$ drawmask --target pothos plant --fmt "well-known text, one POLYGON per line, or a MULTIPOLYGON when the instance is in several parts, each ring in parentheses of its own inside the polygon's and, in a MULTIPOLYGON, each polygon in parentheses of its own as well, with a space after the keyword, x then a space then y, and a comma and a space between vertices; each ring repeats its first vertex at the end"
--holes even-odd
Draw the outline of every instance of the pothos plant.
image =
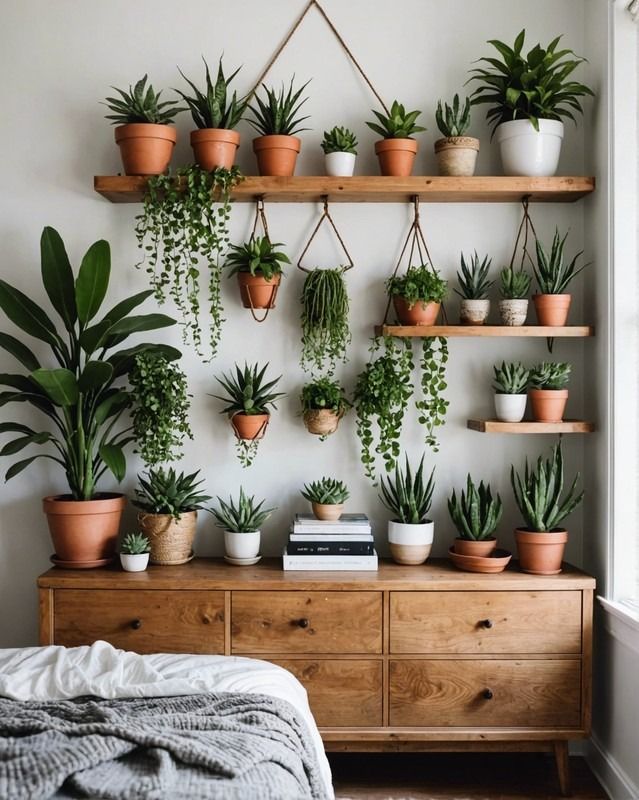
POLYGON ((210 324, 208 340, 211 359, 216 353, 220 338, 222 319, 221 289, 222 258, 229 244, 230 196, 232 190, 243 178, 237 167, 229 169, 220 167, 210 172, 196 165, 188 165, 171 174, 153 176, 148 179, 142 213, 136 217, 135 235, 144 255, 136 267, 146 269, 157 301, 162 305, 170 296, 182 316, 183 339, 185 343, 191 340, 198 354, 204 358, 204 350, 200 322, 200 290, 201 262, 205 262, 208 269, 208 303, 210 315, 210 324))
POLYGON ((325 369, 329 377, 333 375, 338 361, 346 362, 346 351, 351 339, 351 334, 348 321, 349 302, 346 284, 344 277, 345 268, 341 266, 330 269, 317 268, 309 271, 304 282, 301 299, 302 305, 301 325, 302 329, 302 351, 300 361, 302 368, 308 372, 325 369))

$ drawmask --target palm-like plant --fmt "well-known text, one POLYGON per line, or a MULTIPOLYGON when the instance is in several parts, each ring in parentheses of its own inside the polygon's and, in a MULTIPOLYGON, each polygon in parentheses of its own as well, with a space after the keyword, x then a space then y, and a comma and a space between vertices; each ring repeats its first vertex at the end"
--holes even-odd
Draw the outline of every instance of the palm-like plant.
POLYGON ((385 139, 396 138, 409 138, 415 133, 424 131, 427 129, 416 124, 416 119, 422 112, 418 110, 407 112, 404 106, 395 100, 392 104, 389 115, 373 110, 371 110, 379 122, 365 122, 368 127, 385 139))
POLYGON ((489 484, 485 484, 481 480, 479 487, 475 486, 469 473, 467 477, 466 492, 462 489, 458 500, 454 489, 448 501, 448 508, 451 518, 457 529, 460 538, 475 541, 481 541, 491 538, 498 525, 501 518, 503 509, 501 500, 498 494, 493 498, 489 484))
POLYGON ((246 109, 248 100, 246 97, 239 99, 235 90, 229 100, 228 93, 229 85, 241 68, 236 69, 227 79, 224 74, 221 57, 218 64, 218 70, 215 83, 212 82, 208 65, 203 57, 205 68, 206 93, 201 92, 193 82, 189 79, 178 69, 183 78, 189 85, 194 93, 192 97, 177 89, 175 90, 187 104, 194 122, 198 129, 235 129, 241 120, 246 109))
POLYGON ((460 137, 464 136, 470 125, 470 113, 471 105, 470 98, 466 98, 463 108, 461 108, 459 95, 455 93, 452 107, 445 103, 442 108, 442 101, 439 99, 436 110, 436 122, 439 129, 443 136, 447 138, 460 137))
POLYGON ((243 371, 235 364, 235 375, 231 374, 216 378, 217 382, 223 387, 228 395, 224 396, 212 395, 217 399, 221 400, 227 404, 220 413, 234 414, 239 413, 248 415, 269 414, 268 406, 275 408, 275 401, 285 393, 270 392, 280 380, 281 376, 267 383, 263 383, 268 364, 261 368, 256 364, 250 366, 245 363, 243 371))
POLYGON ((297 91, 293 91, 293 77, 286 93, 283 85, 278 93, 262 84, 267 99, 263 100, 257 95, 255 96, 256 106, 250 105, 249 109, 254 116, 253 120, 247 120, 260 135, 292 135, 308 129, 300 127, 301 123, 310 117, 299 117, 299 110, 308 98, 300 99, 302 93, 310 81, 302 85, 297 91))
POLYGON ((588 263, 576 269, 577 260, 584 252, 577 253, 569 264, 564 264, 564 246, 568 233, 561 237, 556 228, 549 254, 540 241, 536 239, 536 247, 537 265, 533 264, 534 274, 542 294, 563 294, 572 280, 587 267, 588 263))
POLYGON ((482 299, 486 298, 489 288, 493 285, 494 281, 488 280, 488 274, 491 264, 491 259, 486 256, 481 262, 476 250, 471 258, 470 265, 466 263, 463 252, 461 256, 461 273, 457 272, 458 281, 461 291, 457 289, 453 290, 464 299, 482 299))
POLYGON ((166 101, 160 102, 161 91, 156 93, 150 83, 146 88, 147 77, 146 73, 133 87, 129 86, 128 93, 114 86, 110 87, 120 94, 120 98, 108 97, 104 103, 113 113, 104 117, 112 121, 112 124, 148 123, 161 124, 168 124, 174 122, 173 118, 183 109, 177 106, 177 101, 166 101))
POLYGON ((229 268, 229 277, 239 272, 249 273, 254 276, 258 274, 262 275, 266 281, 271 281, 274 276, 282 274, 283 270, 282 264, 290 264, 290 260, 286 254, 276 249, 283 246, 283 243, 272 243, 267 236, 261 237, 257 236, 240 245, 230 245, 229 254, 224 266, 229 268))
POLYGON ((395 468, 393 480, 380 478, 380 499, 384 506, 393 514, 396 521, 408 524, 422 524, 426 522, 429 509, 431 505, 434 486, 434 467, 426 483, 423 478, 424 456, 420 460, 419 465, 413 476, 407 454, 405 460, 405 468, 404 472, 398 464, 395 468))
POLYGON ((219 508, 209 510, 215 519, 217 525, 224 530, 241 533, 246 533, 258 531, 266 520, 276 509, 272 508, 262 510, 264 499, 257 505, 254 496, 247 496, 241 486, 237 505, 231 496, 227 504, 218 495, 219 508))

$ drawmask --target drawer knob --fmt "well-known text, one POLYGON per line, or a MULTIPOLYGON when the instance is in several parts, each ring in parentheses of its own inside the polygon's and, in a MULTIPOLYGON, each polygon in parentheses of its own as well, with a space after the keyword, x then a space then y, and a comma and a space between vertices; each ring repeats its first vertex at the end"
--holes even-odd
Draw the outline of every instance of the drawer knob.
POLYGON ((489 700, 493 699, 493 693, 490 688, 486 688, 483 692, 483 698, 487 700, 489 700))
POLYGON ((132 620, 130 624, 132 629, 137 630, 141 628, 142 626, 142 622, 139 618, 135 618, 137 619, 132 620))
POLYGON ((306 618, 300 618, 297 623, 299 627, 305 629, 309 627, 309 620, 306 618))
POLYGON ((484 628, 489 629, 493 627, 493 623, 491 619, 484 619, 486 620, 482 620, 481 624, 484 628))

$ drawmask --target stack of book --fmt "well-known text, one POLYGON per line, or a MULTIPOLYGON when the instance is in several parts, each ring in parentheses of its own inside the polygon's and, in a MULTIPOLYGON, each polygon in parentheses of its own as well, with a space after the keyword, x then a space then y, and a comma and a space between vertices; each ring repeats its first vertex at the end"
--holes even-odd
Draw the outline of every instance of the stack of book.
POLYGON ((296 514, 291 530, 287 546, 283 555, 283 570, 378 570, 378 559, 369 521, 365 514, 351 514, 345 513, 336 521, 319 520, 311 514, 296 514))

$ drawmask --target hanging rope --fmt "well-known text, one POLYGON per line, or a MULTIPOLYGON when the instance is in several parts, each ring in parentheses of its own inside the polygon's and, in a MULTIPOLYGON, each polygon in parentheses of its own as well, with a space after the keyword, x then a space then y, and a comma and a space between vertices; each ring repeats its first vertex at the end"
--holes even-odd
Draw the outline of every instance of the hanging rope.
POLYGON ((527 247, 529 235, 530 230, 536 239, 536 233, 529 212, 529 205, 530 195, 526 195, 522 199, 523 215, 518 231, 513 251, 509 265, 510 269, 513 269, 518 246, 523 232, 524 236, 520 266, 520 270, 523 270, 525 257, 527 257, 531 266, 535 266, 527 247))
POLYGON ((260 196, 256 198, 256 205, 254 222, 250 239, 254 239, 257 231, 258 221, 261 225, 264 233, 264 237, 270 242, 270 238, 265 210, 264 197, 260 196))
POLYGON ((303 266, 302 262, 310 246, 324 221, 328 221, 334 232, 347 259, 347 266, 342 267, 344 272, 352 268, 354 264, 347 248, 330 214, 328 206, 328 199, 325 195, 323 198, 323 211, 318 222, 309 239, 297 263, 297 267, 304 272, 309 273, 313 271, 303 266))
MULTIPOLYGON (((251 287, 247 285, 243 286, 249 301, 251 314, 253 318, 256 322, 261 323, 265 321, 270 311, 275 305, 279 284, 272 283, 271 292, 271 296, 265 309, 260 309, 265 311, 263 317, 259 317, 256 313, 252 298, 251 287)), ((250 239, 253 240, 257 232, 258 223, 261 224, 265 238, 270 242, 270 238, 265 210, 264 197, 260 195, 256 200, 255 217, 250 239)))

